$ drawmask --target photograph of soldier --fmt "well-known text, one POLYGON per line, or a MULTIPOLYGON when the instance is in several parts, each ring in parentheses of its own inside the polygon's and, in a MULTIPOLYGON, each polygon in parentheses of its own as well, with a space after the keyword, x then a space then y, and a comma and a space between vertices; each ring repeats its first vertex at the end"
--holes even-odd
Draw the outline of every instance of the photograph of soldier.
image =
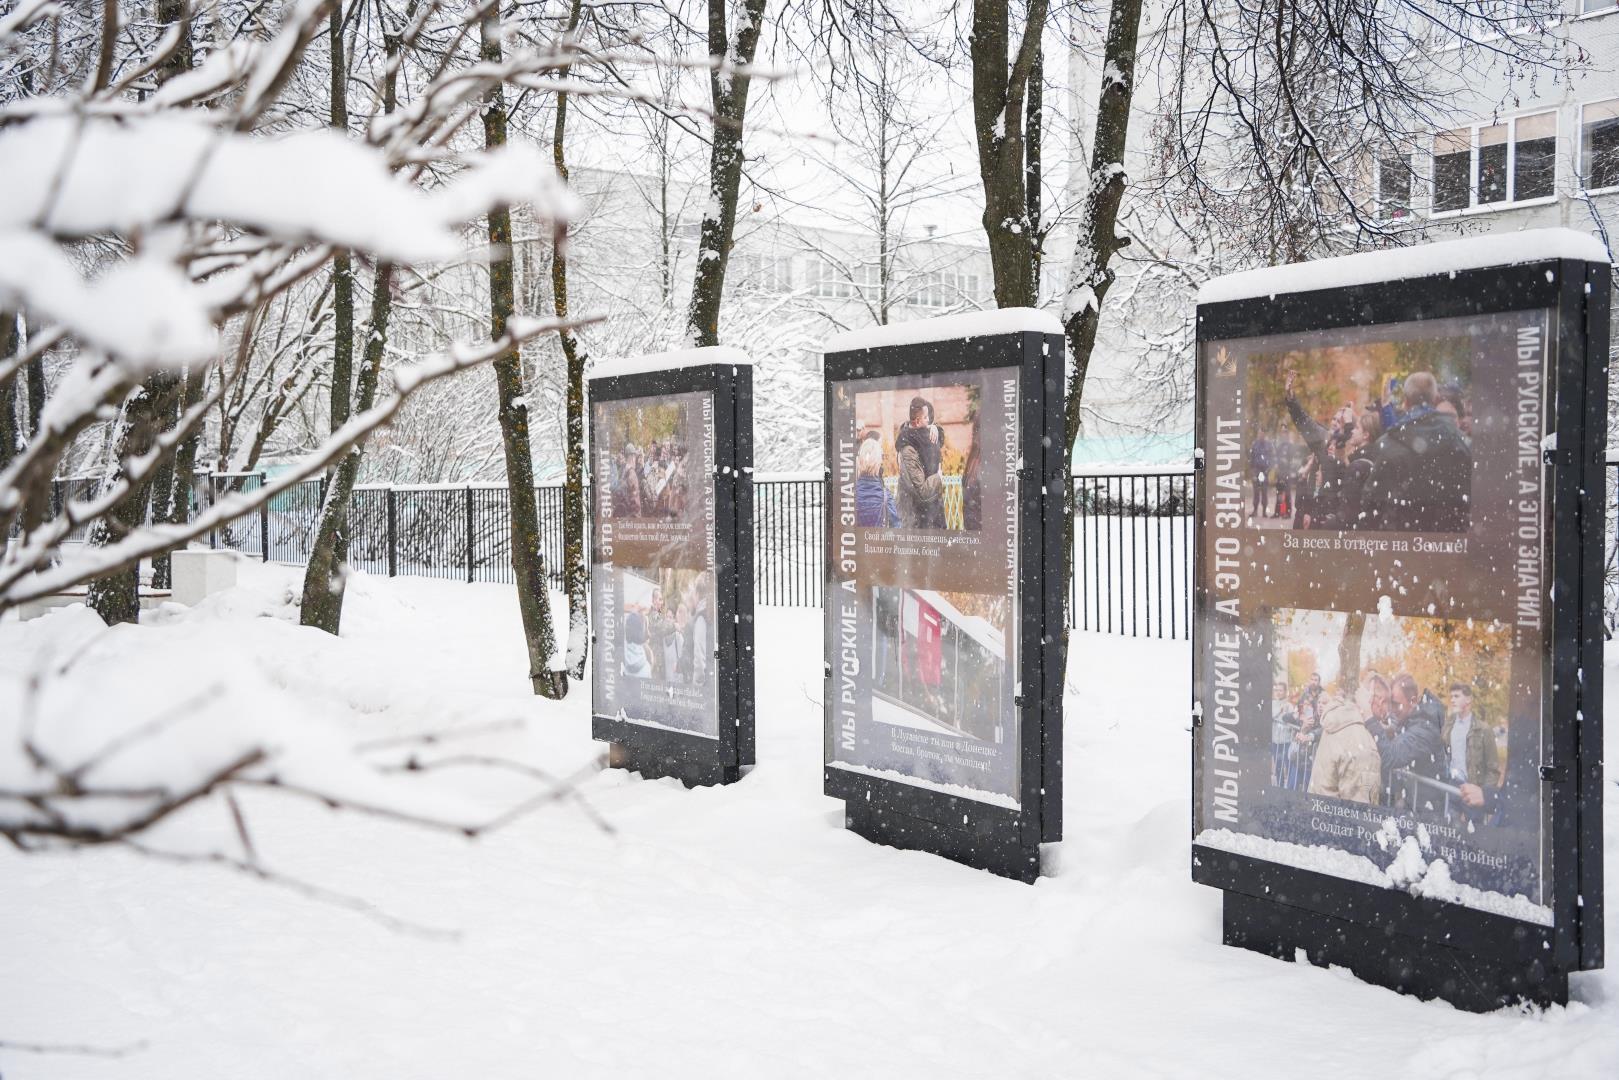
POLYGON ((941 531, 978 531, 982 524, 982 457, 979 444, 980 389, 976 386, 953 385, 865 392, 855 396, 855 423, 860 442, 857 451, 856 523, 859 527, 941 531))
POLYGON ((1273 613, 1272 780, 1274 787, 1415 812, 1478 826, 1500 822, 1509 740, 1510 627, 1499 623, 1281 608, 1273 613))
POLYGON ((1246 383, 1255 406, 1249 422, 1245 501, 1252 526, 1262 528, 1456 533, 1468 531, 1471 520, 1473 460, 1469 398, 1471 356, 1469 339, 1459 337, 1308 349, 1251 358, 1246 383))
POLYGON ((622 614, 623 640, 619 669, 624 676, 668 684, 688 685, 699 684, 709 676, 713 657, 713 620, 714 586, 711 572, 686 569, 669 569, 640 571, 625 569, 622 576, 622 614))
POLYGON ((884 587, 871 589, 873 718, 880 722, 998 743, 1005 742, 1006 734, 999 711, 1008 674, 1006 639, 1007 596, 884 587))
POLYGON ((686 407, 667 403, 618 408, 611 411, 607 434, 611 456, 610 492, 614 517, 624 520, 674 520, 686 516, 689 488, 686 407))

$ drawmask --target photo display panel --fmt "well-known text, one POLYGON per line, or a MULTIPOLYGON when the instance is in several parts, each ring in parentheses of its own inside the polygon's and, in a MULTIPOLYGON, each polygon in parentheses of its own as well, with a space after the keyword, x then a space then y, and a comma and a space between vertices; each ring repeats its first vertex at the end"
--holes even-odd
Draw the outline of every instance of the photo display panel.
POLYGON ((1539 769, 1549 756, 1551 467, 1546 463, 1556 342, 1555 312, 1540 309, 1201 342, 1204 428, 1195 801, 1195 844, 1551 926, 1550 820, 1539 769))
POLYGON ((714 394, 704 391, 601 401, 593 404, 592 484, 595 495, 591 604, 596 646, 593 689, 596 712, 630 723, 719 739, 719 721, 715 645, 717 627, 714 470, 716 429, 714 394))
POLYGON ((830 523, 826 616, 831 670, 826 764, 1013 809, 1019 807, 1021 735, 1018 725, 1019 368, 999 367, 924 374, 836 380, 830 382, 830 523))

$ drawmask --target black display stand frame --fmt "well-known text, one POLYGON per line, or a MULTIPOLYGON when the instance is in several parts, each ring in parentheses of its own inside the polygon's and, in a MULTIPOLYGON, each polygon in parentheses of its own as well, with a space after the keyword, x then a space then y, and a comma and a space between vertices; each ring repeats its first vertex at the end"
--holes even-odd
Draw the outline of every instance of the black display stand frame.
MULTIPOLYGON (((1602 760, 1603 543, 1607 490, 1605 458, 1610 272, 1608 264, 1558 258, 1530 263, 1200 305, 1197 324, 1198 346, 1234 338, 1536 309, 1553 311, 1554 363, 1550 376, 1556 448, 1543 451, 1553 501, 1549 580, 1559 601, 1551 607, 1547 716, 1550 752, 1540 771, 1550 822, 1552 927, 1192 844, 1192 878, 1224 891, 1223 943, 1293 960, 1301 948, 1313 965, 1342 965, 1367 982, 1424 998, 1441 998, 1464 1010, 1486 1011, 1521 1002, 1545 1005, 1566 1003, 1569 973, 1603 967, 1602 760)), ((1194 703, 1201 685, 1208 597, 1205 573, 1206 482, 1200 457, 1195 503, 1193 663, 1194 703)), ((1197 382, 1197 446, 1207 453, 1206 371, 1200 358, 1197 382)), ((1194 707, 1193 803, 1201 790, 1200 720, 1194 707)))
MULTIPOLYGON (((755 715, 752 365, 718 362, 590 379, 590 403, 701 392, 714 395, 714 461, 710 463, 715 499, 715 573, 716 597, 715 660, 719 738, 715 739, 636 723, 597 712, 593 698, 592 736, 609 744, 608 766, 640 773, 644 778, 675 777, 688 787, 733 783, 755 762, 755 715)), ((591 527, 599 520, 598 500, 604 495, 599 484, 591 484, 591 527)), ((590 412, 590 446, 598 446, 593 408, 590 412)))
MULTIPOLYGON (((1018 568, 1020 576, 1018 666, 1023 693, 1014 700, 1020 718, 1020 809, 1014 809, 825 764, 824 793, 845 802, 845 827, 868 840, 897 848, 925 851, 1005 877, 1033 883, 1040 873, 1040 844, 1062 839, 1062 744, 1066 574, 1049 572, 1052 563, 1061 564, 1064 541, 1062 510, 1070 482, 1063 433, 1064 341, 1060 334, 1017 332, 828 353, 825 358, 826 478, 825 522, 826 594, 831 596, 836 502, 831 498, 833 453, 832 398, 834 383, 853 379, 928 375, 988 368, 1019 369, 1019 468, 1018 568)), ((824 724, 829 738, 834 724, 832 682, 833 641, 826 640, 824 724)))

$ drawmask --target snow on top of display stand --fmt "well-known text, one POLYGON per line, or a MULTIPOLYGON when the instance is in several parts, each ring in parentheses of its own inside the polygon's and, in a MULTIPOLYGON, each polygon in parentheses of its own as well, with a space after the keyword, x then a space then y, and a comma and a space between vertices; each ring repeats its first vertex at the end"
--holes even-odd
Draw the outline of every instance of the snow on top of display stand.
POLYGON ((1414 278, 1502 265, 1522 264, 1563 258, 1605 263, 1610 259, 1602 243, 1592 235, 1565 228, 1549 228, 1479 236, 1395 249, 1362 253, 1304 263, 1262 268, 1223 276, 1205 283, 1198 292, 1199 305, 1414 278))
POLYGON ((1544 926, 1554 925, 1551 908, 1533 902, 1521 894, 1511 896, 1452 881, 1444 860, 1420 861, 1421 869, 1428 873, 1423 879, 1408 885, 1389 870, 1381 869, 1365 856, 1335 848, 1316 845, 1302 845, 1220 828, 1204 830, 1195 837, 1194 843, 1217 850, 1244 855, 1365 884, 1406 891, 1414 895, 1451 902, 1460 906, 1501 915, 1544 926))
POLYGON ((1013 809, 1019 809, 1018 800, 1005 795, 960 785, 940 782, 887 769, 873 768, 843 761, 827 762, 827 767, 876 778, 893 781, 987 804, 1013 809))
POLYGON ((685 349, 659 353, 613 359, 596 364, 589 374, 590 379, 615 377, 659 371, 718 365, 752 366, 752 359, 738 347, 712 346, 685 349))
POLYGON ((969 312, 843 332, 828 339, 824 345, 824 352, 831 353, 1032 331, 1045 334, 1062 334, 1061 322, 1052 313, 1030 308, 1005 308, 978 312, 969 312))

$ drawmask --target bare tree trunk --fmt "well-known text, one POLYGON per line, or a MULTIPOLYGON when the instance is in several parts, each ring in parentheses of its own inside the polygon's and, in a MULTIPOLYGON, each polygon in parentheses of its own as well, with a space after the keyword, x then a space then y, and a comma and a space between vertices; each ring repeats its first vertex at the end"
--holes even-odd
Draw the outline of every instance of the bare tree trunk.
MULTIPOLYGON (((514 346, 494 361, 500 422, 508 483, 512 561, 529 658, 531 686, 536 694, 560 700, 568 690, 567 672, 550 670, 555 643, 540 536, 520 353, 514 346)), ((491 337, 501 338, 514 311, 510 211, 503 207, 489 212, 491 337)), ((483 118, 486 149, 495 150, 507 144, 504 86, 497 82, 485 92, 483 118)), ((499 65, 502 61, 499 5, 492 7, 481 23, 481 58, 486 64, 499 65)))
POLYGON ((1010 57, 1009 5, 1003 0, 974 0, 971 49, 974 126, 985 199, 982 221, 987 236, 995 283, 996 302, 999 307, 1033 306, 1035 299, 1030 277, 1039 220, 1029 220, 1026 145, 1024 136, 1025 102, 1031 91, 1031 77, 1036 64, 1047 8, 1046 0, 1030 0, 1023 35, 1015 56, 1010 57))
POLYGON ((688 338, 694 346, 713 346, 719 344, 718 325, 726 270, 733 239, 740 179, 743 162, 742 142, 750 80, 748 76, 735 70, 738 65, 751 65, 755 56, 766 0, 743 0, 743 21, 733 42, 728 35, 726 24, 726 0, 708 0, 708 39, 711 97, 714 115, 709 177, 710 195, 701 223, 694 286, 688 314, 688 338))
MULTIPOLYGON (((566 467, 563 512, 564 542, 564 583, 569 605, 569 633, 565 665, 573 678, 583 680, 588 653, 589 617, 589 575, 585 550, 584 430, 585 426, 584 373, 588 357, 573 330, 563 326, 559 335, 566 366, 566 467)), ((553 311, 560 321, 569 316, 568 267, 565 230, 557 229, 551 266, 553 311)), ((557 173, 565 184, 569 179, 565 150, 569 93, 560 90, 557 95, 553 139, 553 158, 557 173)), ((567 35, 577 33, 582 0, 572 0, 567 35)), ((571 63, 558 72, 559 79, 567 79, 571 63)))
MULTIPOLYGON (((20 442, 15 379, 9 379, 0 384, 0 472, 6 468, 19 450, 20 442)), ((10 312, 0 311, 0 361, 10 358, 17 349, 16 320, 10 312)), ((0 546, 6 538, 0 534, 0 546)))
MULTIPOLYGON (((127 405, 117 438, 117 465, 104 482, 106 490, 125 482, 128 463, 149 453, 172 413, 179 378, 171 372, 159 372, 149 376, 127 405)), ((87 604, 109 624, 139 621, 138 565, 91 581, 87 591, 87 604)), ((89 543, 97 547, 110 545, 145 522, 153 482, 149 478, 126 493, 107 515, 97 520, 90 530, 89 543)))
MULTIPOLYGON (((44 406, 46 391, 43 357, 35 356, 26 366, 25 373, 28 416, 28 435, 30 439, 37 437, 40 427, 40 419, 44 406)), ((21 320, 19 316, 17 327, 17 347, 20 351, 24 344, 21 320)))
MULTIPOLYGON (((189 515, 190 481, 194 463, 197 435, 187 439, 174 458, 163 461, 151 480, 151 518, 154 523, 185 522, 189 515)), ((178 26, 179 32, 177 44, 157 68, 156 79, 159 86, 192 69, 191 14, 189 0, 157 0, 154 12, 158 24, 178 26)), ((194 394, 190 379, 182 375, 178 392, 166 403, 168 427, 173 427, 186 410, 200 400, 200 390, 194 394)), ((153 589, 168 589, 172 586, 171 558, 166 552, 153 559, 153 589)))
MULTIPOLYGON (((1130 241, 1117 233, 1119 210, 1127 180, 1123 165, 1137 62, 1137 41, 1143 0, 1113 0, 1104 51, 1104 71, 1098 104, 1089 176, 1063 310, 1064 331, 1069 355, 1070 372, 1065 399, 1065 461, 1071 461, 1080 430, 1082 401, 1088 369, 1094 350, 1102 302, 1116 275, 1110 261, 1130 241)), ((1075 526, 1072 482, 1065 479, 1065 573, 1073 574, 1075 526)), ((1065 588, 1064 596, 1072 596, 1072 588, 1065 588)))
POLYGON ((1348 613, 1344 633, 1339 646, 1339 692, 1351 696, 1358 686, 1360 676, 1362 639, 1366 618, 1365 612, 1356 611, 1348 613))
POLYGON ((1043 231, 1041 227, 1042 200, 1043 70, 1043 45, 1037 38, 1025 104, 1025 218, 1028 223, 1031 239, 1029 250, 1030 263, 1028 293, 1031 306, 1038 305, 1041 275, 1043 231))
MULTIPOLYGON (((124 462, 147 453, 161 432, 173 426, 179 415, 179 379, 172 372, 159 372, 150 376, 127 408, 118 440, 119 465, 107 480, 109 486, 124 480, 124 462)), ((89 543, 100 546, 108 545, 144 522, 158 484, 162 485, 161 495, 156 497, 157 520, 169 517, 173 470, 167 467, 129 492, 106 518, 97 521, 90 534, 89 543)), ((138 566, 90 582, 86 601, 107 623, 136 622, 139 616, 138 566)), ((159 84, 191 68, 191 53, 187 4, 182 0, 160 0, 154 11, 160 22, 180 25, 179 44, 158 69, 157 78, 159 84)), ((154 586, 156 563, 161 563, 167 579, 167 554, 154 561, 154 586)))
POLYGON ((160 25, 177 25, 181 28, 176 48, 162 62, 156 70, 156 82, 160 86, 179 74, 189 71, 193 66, 193 51, 191 37, 191 6, 188 0, 156 0, 154 12, 156 22, 160 25))
MULTIPOLYGON (((299 622, 335 635, 339 634, 346 580, 349 515, 352 495, 363 459, 364 439, 357 441, 329 473, 322 511, 304 575, 299 622)), ((375 271, 369 321, 352 403, 345 382, 340 402, 335 359, 332 392, 332 431, 341 427, 352 411, 363 413, 373 406, 385 353, 392 298, 393 265, 378 262, 375 271)), ((334 274, 334 300, 339 344, 352 348, 352 282, 347 253, 343 253, 344 271, 334 274), (349 327, 343 327, 346 306, 349 327)), ((346 87, 337 72, 342 65, 341 25, 335 8, 330 26, 333 54, 332 123, 347 130, 346 87)), ((397 31, 384 31, 385 77, 383 92, 383 114, 393 113, 397 99, 397 56, 402 43, 397 31)), ((273 427, 275 410, 291 391, 290 377, 269 405, 252 453, 255 458, 267 435, 266 425, 273 427)), ((416 8, 413 0, 403 17, 408 21, 416 8)))
MULTIPOLYGON (((330 428, 334 433, 347 421, 351 413, 353 374, 354 310, 352 256, 347 250, 337 249, 333 258, 334 335, 329 405, 330 428)), ((328 33, 331 58, 330 106, 329 120, 331 127, 343 134, 348 132, 347 85, 347 69, 343 36, 343 3, 336 3, 330 12, 328 33)), ((348 543, 347 501, 341 503, 335 543, 338 562, 346 562, 348 543)), ((333 486, 336 470, 328 472, 328 490, 333 486)))
MULTIPOLYGON (((304 576, 300 615, 300 624, 315 627, 336 635, 340 630, 346 573, 346 545, 340 549, 339 541, 347 527, 349 506, 362 461, 364 440, 359 440, 341 459, 330 475, 320 520, 304 576)), ((361 362, 357 374, 355 411, 363 413, 373 406, 385 351, 388 322, 390 317, 393 265, 380 262, 376 268, 370 315, 361 362)))

